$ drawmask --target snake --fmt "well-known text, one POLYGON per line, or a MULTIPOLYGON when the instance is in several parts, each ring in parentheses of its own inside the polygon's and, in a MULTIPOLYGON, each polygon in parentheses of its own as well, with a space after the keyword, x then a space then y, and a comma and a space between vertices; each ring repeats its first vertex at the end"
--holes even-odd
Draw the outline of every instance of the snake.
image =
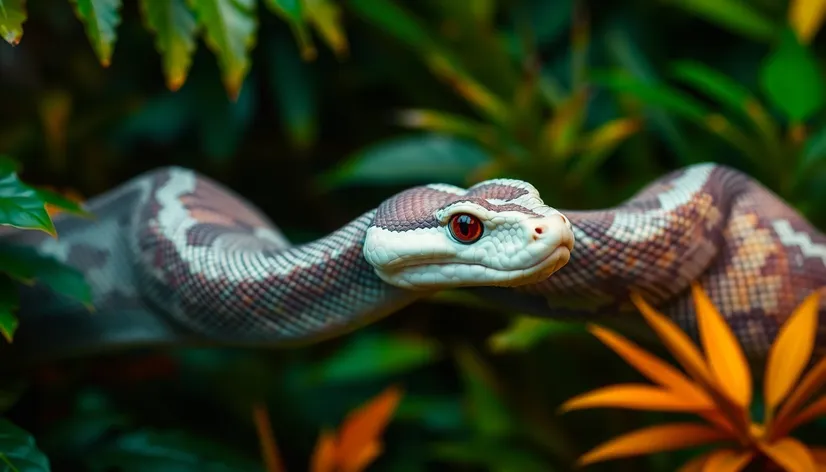
MULTIPOLYGON (((442 183, 415 186, 392 195, 375 207, 316 240, 294 245, 258 207, 222 184, 191 169, 173 166, 147 171, 83 203, 93 219, 61 213, 53 216, 58 238, 41 232, 9 229, 0 236, 1 245, 51 258, 81 274, 91 290, 91 304, 80 302, 46 283, 20 284, 19 325, 13 342, 2 349, 29 363, 131 348, 197 345, 276 347, 300 345, 347 334, 440 292, 454 290, 523 315, 584 321, 638 317, 628 295, 636 292, 696 339, 698 325, 690 286, 698 283, 722 314, 749 358, 765 356, 782 325, 806 297, 826 285, 826 238, 789 204, 743 171, 707 161, 668 171, 610 209, 560 210, 545 204, 536 188, 526 181, 507 178, 485 179, 466 188, 442 183)), ((816 337, 818 349, 826 344, 822 320, 816 337)))

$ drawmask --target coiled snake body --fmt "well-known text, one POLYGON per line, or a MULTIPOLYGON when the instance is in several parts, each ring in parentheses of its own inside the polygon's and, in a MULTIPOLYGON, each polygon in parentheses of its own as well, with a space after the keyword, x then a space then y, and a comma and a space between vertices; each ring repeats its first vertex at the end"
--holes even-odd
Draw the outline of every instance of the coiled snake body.
POLYGON ((635 289, 693 334, 697 330, 688 286, 698 280, 729 322, 750 357, 764 356, 782 323, 805 296, 826 284, 826 238, 773 193, 737 170, 711 164, 699 164, 666 174, 617 207, 591 211, 558 211, 545 205, 530 183, 503 179, 485 181, 466 190, 441 184, 413 188, 392 197, 331 234, 307 244, 292 247, 272 223, 252 205, 215 182, 186 169, 171 167, 144 174, 86 203, 95 220, 57 215, 58 238, 18 230, 4 237, 3 242, 29 245, 81 270, 94 291, 94 312, 41 286, 23 287, 19 329, 12 349, 28 360, 98 352, 108 348, 207 342, 234 345, 284 345, 341 334, 393 312, 440 289, 458 288, 525 313, 541 316, 587 319, 629 312, 628 292, 635 289))

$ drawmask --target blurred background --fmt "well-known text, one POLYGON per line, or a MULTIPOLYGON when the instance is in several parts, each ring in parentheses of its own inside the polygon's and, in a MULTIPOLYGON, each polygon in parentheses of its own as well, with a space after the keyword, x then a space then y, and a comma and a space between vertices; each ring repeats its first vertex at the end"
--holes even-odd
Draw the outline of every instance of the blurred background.
MULTIPOLYGON (((342 0, 123 0, 41 0, 0 0, 0 34, 12 45, 0 43, 0 153, 19 162, 23 181, 78 198, 92 198, 153 167, 172 164, 193 168, 233 188, 272 217, 294 243, 305 242, 330 232, 407 186, 438 181, 466 186, 490 177, 522 177, 537 186, 548 204, 561 209, 599 208, 617 204, 663 173, 696 162, 715 161, 746 171, 791 203, 822 229, 826 225, 826 138, 823 36, 816 36, 825 9, 820 1, 744 0, 342 0), (21 5, 28 17, 19 29, 21 5)), ((265 405, 281 461, 288 471, 310 470, 320 431, 336 429, 348 414, 392 385, 402 388, 402 397, 382 437, 383 451, 368 470, 569 471, 576 457, 610 437, 661 419, 663 415, 607 410, 556 414, 562 401, 596 387, 639 377, 578 324, 539 320, 494 310, 448 293, 406 309, 355 333, 301 349, 270 351, 215 349, 137 352, 83 359, 39 368, 5 415, 26 431, 0 433, 0 451, 29 458, 15 463, 19 470, 47 470, 26 438, 29 431, 54 470, 143 471, 265 470, 253 405, 265 405)), ((692 453, 679 452, 594 465, 587 470, 675 471, 692 453)), ((804 434, 823 435, 824 427, 816 423, 804 434)))

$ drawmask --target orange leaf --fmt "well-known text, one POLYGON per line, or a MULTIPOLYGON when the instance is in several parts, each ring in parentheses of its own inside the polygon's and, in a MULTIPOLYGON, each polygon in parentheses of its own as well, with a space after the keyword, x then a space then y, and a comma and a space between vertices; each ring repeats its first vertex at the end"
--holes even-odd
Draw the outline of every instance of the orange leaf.
POLYGON ((773 423, 772 430, 772 434, 778 433, 777 437, 784 435, 783 431, 789 431, 788 421, 793 418, 795 413, 802 405, 806 403, 813 394, 820 389, 826 380, 826 357, 824 357, 806 374, 798 386, 792 392, 781 408, 773 423))
POLYGON ((814 460, 807 447, 796 439, 787 437, 771 444, 760 444, 761 451, 773 461, 788 472, 816 472, 816 466, 814 460))
POLYGON ((336 442, 335 433, 328 431, 323 431, 319 437, 316 447, 311 460, 311 472, 336 472, 336 442))
POLYGON ((642 349, 634 343, 619 335, 609 330, 593 324, 589 324, 587 329, 596 337, 619 355, 640 372, 651 380, 671 390, 685 398, 698 402, 711 402, 709 395, 677 369, 664 361, 654 356, 642 349))
POLYGON ((253 419, 258 433, 260 445, 267 472, 284 472, 285 469, 281 460, 276 440, 269 417, 269 413, 265 403, 259 402, 253 405, 253 419))
POLYGON ((713 450, 711 453, 707 453, 693 458, 682 465, 676 472, 704 472, 704 466, 706 462, 714 452, 713 450))
POLYGON ((397 385, 388 388, 374 398, 368 403, 350 413, 342 425, 339 432, 339 444, 338 451, 339 457, 364 455, 363 449, 371 447, 371 443, 377 442, 390 420, 402 396, 402 391, 397 385))
POLYGON ((374 441, 362 448, 357 454, 347 455, 339 457, 339 463, 341 468, 341 472, 361 472, 380 455, 382 448, 378 441, 374 441))
POLYGON ((822 397, 809 405, 796 415, 790 417, 783 429, 782 433, 786 433, 803 424, 813 420, 819 416, 826 414, 826 397, 822 397))
POLYGON ((675 323, 655 310, 637 293, 631 292, 630 297, 650 326, 654 329, 665 345, 677 360, 692 377, 710 386, 716 385, 702 355, 686 333, 681 330, 675 323))
POLYGON ((700 337, 704 346, 709 366, 722 390, 741 408, 747 408, 752 398, 752 382, 750 370, 743 351, 731 329, 698 283, 691 283, 696 312, 700 337))
POLYGON ((710 454, 701 471, 702 472, 739 472, 748 465, 755 455, 754 451, 739 451, 727 449, 721 449, 710 454))
POLYGON ((813 458, 816 464, 826 466, 826 448, 820 447, 809 447, 809 451, 813 458))
POLYGON ((610 459, 621 458, 643 454, 670 451, 710 443, 728 438, 727 434, 707 426, 695 423, 674 423, 644 428, 621 436, 602 444, 581 456, 577 463, 580 466, 610 459))
POLYGON ((715 405, 710 400, 698 402, 691 398, 685 398, 678 393, 654 386, 646 385, 626 384, 605 387, 577 396, 565 402, 561 408, 563 412, 578 409, 601 407, 612 407, 642 410, 669 411, 678 411, 683 412, 713 409, 715 405))
POLYGON ((817 328, 820 294, 815 292, 805 299, 781 328, 768 354, 764 384, 764 395, 767 409, 774 409, 786 396, 797 380, 810 359, 814 344, 817 328))

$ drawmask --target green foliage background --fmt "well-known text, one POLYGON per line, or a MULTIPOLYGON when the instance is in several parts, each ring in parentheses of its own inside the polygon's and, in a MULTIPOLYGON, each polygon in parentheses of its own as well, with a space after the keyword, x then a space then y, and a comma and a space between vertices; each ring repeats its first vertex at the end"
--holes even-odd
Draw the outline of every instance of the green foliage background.
MULTIPOLYGON (((433 0, 37 0, 0 0, 0 36, 16 46, 0 46, 0 154, 15 157, 0 160, 0 222, 34 230, 53 231, 43 202, 83 215, 79 207, 42 186, 96 195, 147 169, 172 164, 194 168, 232 187, 270 214, 296 243, 326 234, 405 186, 436 181, 465 185, 494 176, 522 177, 537 185, 547 203, 560 208, 593 208, 614 205, 666 171, 703 160, 724 163, 745 170, 789 201, 821 228, 826 227, 826 138, 823 39, 802 45, 787 25, 788 2, 777 0, 472 0, 452 2, 433 0)), ((663 418, 659 416, 606 410, 556 415, 557 405, 574 394, 636 375, 583 331, 583 325, 525 318, 444 294, 356 333, 311 347, 287 351, 189 350, 169 352, 134 352, 55 365, 25 373, 29 382, 0 425, 0 457, 20 470, 263 470, 251 416, 251 403, 266 400, 287 470, 306 470, 319 430, 338 424, 347 412, 393 382, 403 385, 407 393, 386 436, 386 449, 374 470, 569 470, 575 457, 611 436, 663 418)), ((8 250, 0 251, 0 330, 11 340, 16 326, 14 281, 39 280, 85 301, 90 296, 76 273, 47 259, 8 250)), ((673 470, 689 456, 679 453, 610 462, 590 470, 673 470)), ((823 426, 813 425, 804 435, 822 438, 823 426)))

